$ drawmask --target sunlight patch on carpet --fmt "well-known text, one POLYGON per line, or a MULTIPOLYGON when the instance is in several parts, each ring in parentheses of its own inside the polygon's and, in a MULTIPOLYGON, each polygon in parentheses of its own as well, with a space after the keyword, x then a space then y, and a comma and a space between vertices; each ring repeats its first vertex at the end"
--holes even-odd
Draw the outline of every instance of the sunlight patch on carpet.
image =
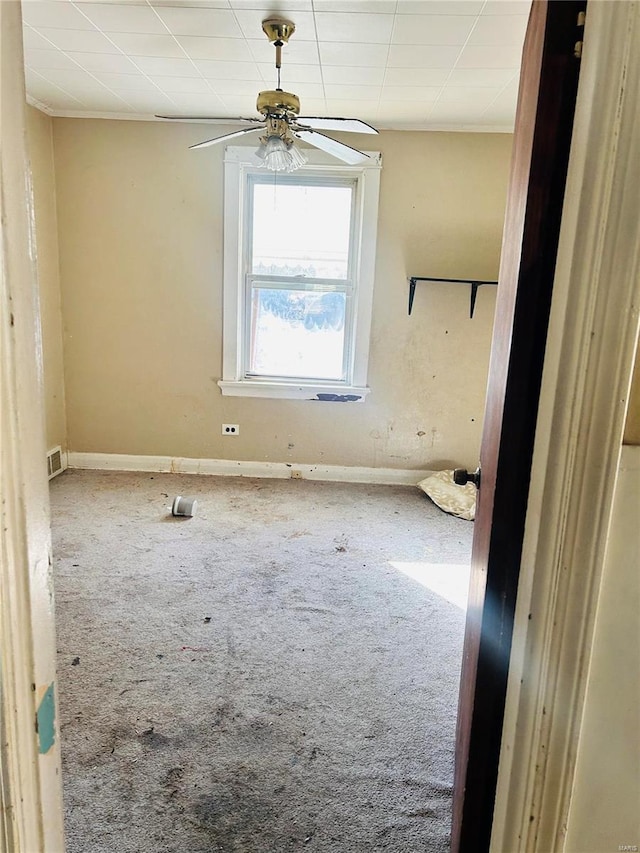
POLYGON ((470 564, 451 564, 420 562, 411 562, 389 561, 391 566, 406 576, 416 581, 436 594, 465 611, 467 606, 468 591, 470 568, 470 564))

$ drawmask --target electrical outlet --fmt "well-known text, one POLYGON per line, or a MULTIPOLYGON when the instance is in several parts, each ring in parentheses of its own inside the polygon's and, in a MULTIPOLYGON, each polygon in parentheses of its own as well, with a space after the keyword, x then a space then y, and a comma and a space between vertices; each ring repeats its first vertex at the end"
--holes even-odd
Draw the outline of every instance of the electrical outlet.
POLYGON ((227 436, 235 436, 239 435, 239 424, 222 424, 222 435, 227 436))

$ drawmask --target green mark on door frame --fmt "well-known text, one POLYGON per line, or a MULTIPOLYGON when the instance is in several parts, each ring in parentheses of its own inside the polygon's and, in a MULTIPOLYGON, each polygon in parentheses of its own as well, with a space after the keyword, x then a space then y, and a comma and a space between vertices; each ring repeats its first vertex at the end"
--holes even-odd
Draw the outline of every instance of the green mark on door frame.
POLYGON ((55 742, 55 710, 54 683, 52 682, 46 690, 40 702, 36 716, 36 730, 38 735, 39 745, 39 752, 44 755, 51 749, 55 742))

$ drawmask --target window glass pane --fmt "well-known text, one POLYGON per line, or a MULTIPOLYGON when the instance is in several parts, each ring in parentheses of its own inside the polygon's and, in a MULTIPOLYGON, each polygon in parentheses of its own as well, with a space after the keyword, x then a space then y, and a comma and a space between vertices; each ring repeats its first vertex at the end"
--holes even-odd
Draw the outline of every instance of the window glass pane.
POLYGON ((317 292, 283 289, 254 288, 252 295, 251 335, 249 372, 254 375, 342 380, 346 305, 345 292, 317 292))
POLYGON ((332 186, 277 183, 256 183, 253 187, 253 222, 251 272, 260 275, 304 275, 317 278, 343 279, 347 278, 353 186, 348 185, 332 186))

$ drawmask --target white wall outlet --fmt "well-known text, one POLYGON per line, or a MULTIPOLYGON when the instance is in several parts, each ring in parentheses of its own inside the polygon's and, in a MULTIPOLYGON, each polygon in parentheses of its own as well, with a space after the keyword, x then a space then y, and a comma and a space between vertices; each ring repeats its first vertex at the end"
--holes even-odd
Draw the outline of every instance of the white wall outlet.
POLYGON ((239 435, 239 424, 222 424, 222 436, 235 436, 239 435))

